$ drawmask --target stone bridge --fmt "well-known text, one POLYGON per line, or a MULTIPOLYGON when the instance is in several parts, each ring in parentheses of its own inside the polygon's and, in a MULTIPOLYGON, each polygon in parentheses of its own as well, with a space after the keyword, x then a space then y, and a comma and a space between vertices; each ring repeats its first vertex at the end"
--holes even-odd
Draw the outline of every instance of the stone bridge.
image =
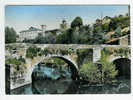
MULTIPOLYGON (((79 60, 79 59, 81 55, 79 55, 80 49, 82 53, 84 50, 88 50, 87 53, 90 53, 89 58, 86 57, 85 59, 92 61, 95 63, 100 59, 101 55, 101 51, 103 50, 108 53, 108 61, 111 62, 112 62, 117 59, 122 58, 126 58, 130 59, 131 58, 130 51, 130 46, 112 45, 81 45, 73 44, 69 45, 59 44, 52 45, 54 44, 29 44, 21 43, 18 43, 14 44, 6 44, 6 51, 5 56, 6 54, 6 59, 10 59, 14 58, 18 59, 21 57, 25 59, 25 61, 26 71, 25 71, 23 76, 24 80, 24 82, 16 84, 16 86, 11 80, 11 89, 18 88, 16 87, 22 86, 24 85, 32 82, 31 77, 33 71, 36 65, 37 65, 41 62, 46 58, 53 58, 53 57, 62 59, 63 60, 70 65, 71 68, 72 66, 71 70, 77 71, 77 73, 80 67, 79 60), (33 50, 36 55, 29 56, 28 53, 28 49, 30 53, 30 51, 29 48, 33 50), (35 50, 36 48, 36 51, 34 51, 35 50), (89 59, 90 58, 92 59, 89 59)), ((10 77, 14 77, 13 67, 11 67, 10 70, 10 77)), ((17 75, 20 77, 23 75, 17 75)), ((84 60, 84 57, 83 59, 80 60, 84 60)), ((85 54, 84 56, 86 56, 85 54)))

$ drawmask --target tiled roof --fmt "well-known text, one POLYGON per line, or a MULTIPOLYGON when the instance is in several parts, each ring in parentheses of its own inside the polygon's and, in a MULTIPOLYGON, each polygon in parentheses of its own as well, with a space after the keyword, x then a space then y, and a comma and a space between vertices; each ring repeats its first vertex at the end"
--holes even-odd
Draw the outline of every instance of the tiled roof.
POLYGON ((119 40, 119 38, 112 38, 112 39, 106 42, 107 43, 109 43, 119 40))

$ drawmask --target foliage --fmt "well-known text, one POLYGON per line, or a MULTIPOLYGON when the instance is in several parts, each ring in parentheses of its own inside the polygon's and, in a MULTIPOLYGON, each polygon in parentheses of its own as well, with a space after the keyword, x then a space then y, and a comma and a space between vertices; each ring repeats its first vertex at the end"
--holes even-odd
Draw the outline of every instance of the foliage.
POLYGON ((41 50, 39 54, 39 56, 45 55, 46 57, 49 52, 47 48, 44 48, 44 50, 41 50))
POLYGON ((112 36, 111 34, 111 38, 117 38, 121 36, 122 36, 121 33, 121 27, 118 27, 115 31, 115 32, 112 36))
POLYGON ((6 62, 4 63, 8 64, 12 64, 19 65, 23 63, 25 63, 25 59, 21 57, 19 59, 15 58, 10 58, 6 59, 6 62))
POLYGON ((93 33, 93 44, 97 45, 98 44, 104 44, 107 39, 108 38, 104 37, 105 33, 101 30, 100 30, 97 32, 93 33))
POLYGON ((81 66, 80 71, 80 76, 85 80, 89 81, 91 83, 101 83, 101 74, 98 68, 93 62, 88 62, 90 63, 85 63, 81 66))
POLYGON ((124 57, 128 58, 128 55, 130 55, 130 49, 128 48, 121 48, 117 50, 114 50, 115 55, 117 56, 124 57))
POLYGON ((65 61, 59 58, 53 58, 54 65, 55 63, 57 67, 61 67, 64 66, 65 62, 65 61))
POLYGON ((41 34, 37 35, 39 36, 35 38, 34 43, 37 44, 35 43, 44 44, 54 44, 56 41, 56 36, 51 33, 47 34, 45 37, 41 34))
POLYGON ((83 22, 81 17, 76 17, 71 23, 71 28, 66 29, 62 31, 60 29, 61 34, 58 34, 58 35, 54 32, 50 32, 45 35, 45 37, 40 34, 33 40, 25 40, 24 42, 34 43, 37 44, 37 43, 42 44, 85 44, 94 45, 103 44, 107 41, 112 38, 117 38, 126 35, 130 33, 130 31, 126 32, 121 32, 122 29, 130 26, 130 17, 126 15, 118 15, 120 16, 110 17, 106 16, 106 18, 109 18, 109 21, 106 22, 106 19, 104 24, 104 19, 100 20, 101 19, 96 19, 95 23, 92 26, 88 24, 89 25, 83 25, 83 22), (104 36, 110 32, 114 32, 116 33, 110 36, 112 37, 108 36, 104 36))
POLYGON ((23 42, 26 43, 34 43, 35 40, 33 39, 24 39, 23 42))
POLYGON ((92 44, 93 34, 91 31, 91 27, 88 25, 84 25, 86 26, 81 26, 79 29, 79 31, 74 31, 72 35, 73 39, 72 37, 72 43, 75 44, 92 44))
POLYGON ((73 30, 72 28, 71 28, 67 30, 61 34, 59 34, 56 38, 56 43, 58 44, 62 43, 60 44, 68 44, 72 43, 73 37, 72 38, 73 30))
POLYGON ((33 58, 37 56, 38 56, 38 55, 41 50, 40 48, 33 47, 29 47, 26 51, 26 57, 29 58, 33 58))
POLYGON ((77 17, 73 20, 71 24, 71 28, 79 27, 80 28, 83 24, 82 18, 78 16, 79 17, 77 17))
POLYGON ((102 49, 101 54, 100 62, 101 64, 102 69, 101 67, 102 77, 101 75, 102 79, 102 83, 111 83, 115 81, 115 77, 118 73, 119 72, 115 69, 115 65, 114 64, 107 61, 107 55, 102 49))
POLYGON ((128 16, 120 15, 118 16, 113 17, 115 18, 111 18, 111 21, 109 25, 110 29, 109 28, 110 32, 112 30, 114 30, 118 27, 119 27, 123 28, 131 25, 129 25, 130 23, 130 17, 128 16))
POLYGON ((5 30, 5 43, 12 43, 16 42, 16 36, 17 38, 16 31, 12 28, 6 27, 5 30))
POLYGON ((91 61, 92 61, 93 54, 93 50, 91 49, 79 49, 78 51, 77 49, 78 60, 78 64, 79 66, 83 64, 84 63, 91 61))
POLYGON ((103 84, 107 83, 111 83, 116 82, 115 78, 118 73, 119 72, 115 69, 115 65, 114 64, 107 61, 107 55, 104 51, 103 49, 101 53, 102 54, 99 62, 101 66, 99 68, 99 66, 95 64, 91 61, 89 62, 90 63, 86 62, 81 65, 80 71, 80 75, 83 79, 88 81, 92 83, 103 83, 103 84))
POLYGON ((15 69, 15 71, 23 73, 24 72, 26 68, 25 63, 25 59, 21 57, 19 59, 15 58, 7 58, 5 62, 7 65, 13 64, 15 69))

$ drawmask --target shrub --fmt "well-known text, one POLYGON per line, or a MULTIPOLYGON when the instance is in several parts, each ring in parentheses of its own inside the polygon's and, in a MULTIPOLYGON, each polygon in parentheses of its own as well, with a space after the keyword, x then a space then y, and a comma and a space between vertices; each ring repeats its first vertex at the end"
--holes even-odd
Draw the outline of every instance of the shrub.
POLYGON ((33 47, 29 47, 26 51, 26 57, 30 58, 34 58, 34 57, 38 56, 39 52, 40 54, 41 49, 39 48, 33 47))
POLYGON ((86 80, 90 82, 91 83, 103 83, 103 84, 107 83, 111 84, 110 83, 116 82, 115 78, 118 73, 119 72, 115 69, 115 65, 114 64, 107 61, 107 54, 103 51, 100 53, 102 54, 100 60, 100 62, 99 60, 101 66, 100 67, 93 63, 92 61, 88 63, 83 63, 80 69, 80 75, 84 81, 85 80, 86 80))
POLYGON ((80 76, 85 80, 89 81, 91 83, 101 83, 101 74, 98 68, 93 62, 88 62, 90 63, 86 63, 81 66, 80 71, 80 76))

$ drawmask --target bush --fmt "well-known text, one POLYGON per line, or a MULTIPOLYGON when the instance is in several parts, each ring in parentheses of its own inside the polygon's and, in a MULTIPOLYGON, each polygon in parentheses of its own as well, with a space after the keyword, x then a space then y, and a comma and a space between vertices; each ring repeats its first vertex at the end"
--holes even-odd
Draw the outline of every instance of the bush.
POLYGON ((38 56, 38 55, 41 50, 40 48, 33 47, 29 47, 26 51, 26 57, 34 59, 33 58, 37 56, 38 56))
POLYGON ((118 73, 119 72, 115 69, 115 65, 114 64, 107 61, 107 54, 103 51, 100 53, 102 54, 101 57, 100 61, 99 61, 101 66, 100 67, 93 63, 92 61, 88 63, 85 63, 81 66, 80 71, 80 75, 84 81, 85 80, 86 80, 90 82, 91 83, 103 83, 103 84, 107 83, 111 84, 110 83, 116 82, 115 78, 118 73))
POLYGON ((92 62, 88 62, 90 63, 83 64, 80 69, 80 76, 85 80, 89 81, 91 83, 101 83, 101 75, 100 71, 96 65, 92 62))

